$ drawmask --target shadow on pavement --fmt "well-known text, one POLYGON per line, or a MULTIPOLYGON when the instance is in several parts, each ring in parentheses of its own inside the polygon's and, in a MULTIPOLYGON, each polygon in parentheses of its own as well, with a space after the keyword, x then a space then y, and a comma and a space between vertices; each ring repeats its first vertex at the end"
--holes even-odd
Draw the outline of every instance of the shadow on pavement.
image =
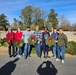
POLYGON ((53 64, 51 63, 53 62, 47 61, 45 62, 44 62, 38 67, 37 72, 39 75, 56 75, 58 71, 57 70, 53 64))
POLYGON ((15 70, 16 66, 15 61, 16 63, 19 59, 20 58, 16 58, 16 59, 7 63, 3 66, 0 68, 0 75, 11 75, 11 73, 15 70))

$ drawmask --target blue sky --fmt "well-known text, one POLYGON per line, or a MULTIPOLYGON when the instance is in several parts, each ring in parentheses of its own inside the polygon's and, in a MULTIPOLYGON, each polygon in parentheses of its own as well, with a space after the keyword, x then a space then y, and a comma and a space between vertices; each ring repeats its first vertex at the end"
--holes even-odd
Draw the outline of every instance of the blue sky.
POLYGON ((8 18, 8 21, 9 19, 10 23, 13 23, 13 18, 16 18, 20 20, 19 16, 21 15, 21 10, 25 7, 29 5, 36 7, 38 7, 42 10, 45 10, 47 14, 48 12, 49 14, 50 9, 53 8, 56 10, 54 11, 58 13, 58 17, 61 17, 59 16, 63 15, 69 20, 71 24, 76 23, 76 0, 0 0, 0 14, 4 13, 8 18))

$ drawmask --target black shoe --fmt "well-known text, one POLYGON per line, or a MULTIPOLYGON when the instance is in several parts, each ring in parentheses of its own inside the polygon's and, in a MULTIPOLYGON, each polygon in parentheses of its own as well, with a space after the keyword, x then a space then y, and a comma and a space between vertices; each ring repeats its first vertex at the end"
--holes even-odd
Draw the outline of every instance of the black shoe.
POLYGON ((11 56, 15 57, 15 55, 13 55, 11 56))
POLYGON ((29 54, 28 57, 31 57, 29 54))
POLYGON ((27 59, 25 56, 24 59, 27 59))
POLYGON ((45 55, 44 58, 47 58, 45 55))
POLYGON ((50 58, 50 56, 47 56, 47 58, 50 58))
POLYGON ((9 55, 10 59, 12 56, 13 55, 9 55))
POLYGON ((51 56, 54 57, 54 55, 51 56))

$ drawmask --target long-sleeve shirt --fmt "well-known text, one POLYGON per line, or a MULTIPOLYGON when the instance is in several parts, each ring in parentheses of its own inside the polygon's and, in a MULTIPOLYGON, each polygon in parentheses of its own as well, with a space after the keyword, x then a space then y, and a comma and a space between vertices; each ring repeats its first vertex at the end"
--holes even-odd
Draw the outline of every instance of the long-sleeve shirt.
POLYGON ((51 35, 51 37, 55 40, 57 40, 58 35, 57 31, 56 34, 54 31, 51 35))
POLYGON ((22 32, 16 32, 15 35, 15 40, 16 40, 19 45, 22 38, 22 32))
POLYGON ((6 35, 7 43, 10 39, 11 43, 14 43, 15 37, 15 33, 13 32, 8 32, 6 35))
POLYGON ((28 43, 28 38, 32 35, 31 31, 29 31, 25 30, 23 34, 23 37, 24 43, 28 43))
POLYGON ((58 46, 66 46, 67 42, 67 38, 65 34, 63 33, 61 34, 59 34, 58 37, 58 46))
POLYGON ((18 40, 18 39, 21 40, 22 38, 22 32, 16 32, 15 35, 15 39, 18 40))
POLYGON ((42 33, 39 29, 38 31, 34 31, 33 35, 36 37, 38 42, 41 42, 42 40, 42 33))
POLYGON ((48 32, 43 32, 42 35, 42 42, 46 42, 45 41, 50 35, 50 33, 48 32))

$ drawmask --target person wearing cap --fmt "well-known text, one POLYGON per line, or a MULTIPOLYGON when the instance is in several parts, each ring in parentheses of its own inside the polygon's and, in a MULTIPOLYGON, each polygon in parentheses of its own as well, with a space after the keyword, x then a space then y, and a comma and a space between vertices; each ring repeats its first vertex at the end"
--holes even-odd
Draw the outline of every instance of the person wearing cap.
POLYGON ((48 56, 48 51, 49 49, 47 45, 46 44, 46 40, 50 35, 49 31, 48 33, 48 28, 46 27, 44 27, 44 32, 42 34, 42 44, 44 56, 44 58, 47 58, 48 56))
POLYGON ((37 39, 37 41, 35 45, 36 49, 37 57, 38 55, 38 60, 42 59, 41 58, 41 47, 42 37, 42 33, 39 29, 39 26, 36 26, 36 30, 34 31, 33 36, 35 36, 37 39))
POLYGON ((27 56, 30 56, 30 44, 28 44, 28 39, 32 34, 30 30, 30 27, 26 27, 26 29, 23 33, 23 39, 25 44, 24 47, 24 57, 26 60, 27 56))
POLYGON ((57 56, 56 52, 57 54, 57 41, 58 33, 56 28, 54 28, 53 30, 53 34, 52 32, 51 37, 55 40, 55 44, 52 48, 53 55, 52 56, 52 57, 56 57, 57 56))
POLYGON ((8 47, 8 51, 9 57, 13 57, 11 56, 15 57, 14 53, 15 55, 14 46, 15 34, 10 27, 9 29, 8 27, 8 32, 6 34, 6 42, 10 45, 8 47), (12 46, 12 50, 11 52, 11 48, 12 46))

